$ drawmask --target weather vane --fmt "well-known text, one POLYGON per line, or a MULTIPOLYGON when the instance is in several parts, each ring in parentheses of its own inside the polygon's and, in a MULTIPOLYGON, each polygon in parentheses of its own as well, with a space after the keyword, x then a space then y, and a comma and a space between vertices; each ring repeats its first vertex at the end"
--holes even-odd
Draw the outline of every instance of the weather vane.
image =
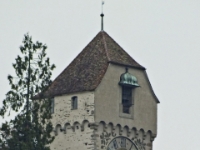
POLYGON ((100 15, 102 19, 101 20, 101 29, 103 32, 103 16, 104 18, 103 9, 104 1, 102 0, 102 11, 101 15, 100 15))
POLYGON ((102 0, 102 15, 103 13, 103 9, 104 1, 102 0))

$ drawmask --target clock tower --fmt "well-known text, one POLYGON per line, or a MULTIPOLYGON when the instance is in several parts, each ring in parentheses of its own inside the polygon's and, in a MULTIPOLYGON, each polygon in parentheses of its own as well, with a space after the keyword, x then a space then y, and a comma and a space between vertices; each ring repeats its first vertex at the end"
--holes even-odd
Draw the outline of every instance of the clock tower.
POLYGON ((50 145, 52 150, 153 150, 153 142, 157 134, 157 105, 159 101, 154 93, 146 72, 145 68, 138 63, 120 46, 104 31, 102 29, 94 38, 63 71, 53 82, 43 95, 52 98, 52 108, 53 117, 52 122, 54 126, 54 130, 55 138, 54 142, 50 145))

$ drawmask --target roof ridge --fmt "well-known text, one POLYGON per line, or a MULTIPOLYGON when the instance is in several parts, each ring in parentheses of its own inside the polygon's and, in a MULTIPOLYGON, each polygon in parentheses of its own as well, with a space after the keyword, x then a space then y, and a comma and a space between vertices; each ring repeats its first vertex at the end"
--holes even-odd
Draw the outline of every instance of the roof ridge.
MULTIPOLYGON (((79 57, 84 49, 86 49, 86 47, 99 35, 97 34, 93 39, 89 41, 87 45, 76 55, 74 59, 72 59, 70 63, 69 62, 68 66, 63 69, 60 74, 58 74, 56 78, 55 77, 54 82, 59 76, 63 74, 66 69, 69 68, 70 64, 75 61, 75 59, 79 57)), ((101 31, 100 30, 100 32, 101 32, 101 31)))
POLYGON ((113 63, 129 66, 131 66, 139 69, 140 68, 146 70, 146 68, 138 63, 135 59, 133 59, 133 57, 126 52, 126 50, 119 45, 118 42, 115 41, 107 32, 103 31, 102 30, 103 37, 104 43, 105 41, 104 45, 106 46, 106 53, 108 58, 108 62, 115 62, 113 63), (112 54, 111 56, 108 55, 110 55, 109 53, 110 49, 108 49, 109 45, 107 47, 107 43, 106 38, 111 39, 124 53, 132 60, 130 61, 134 61, 135 64, 137 64, 137 66, 133 65, 126 64, 121 62, 121 63, 116 61, 111 58, 113 58, 112 54))
POLYGON ((103 33, 106 33, 104 31, 102 32, 103 42, 106 54, 108 61, 108 62, 111 61, 110 57, 109 57, 107 45, 105 38, 103 33))

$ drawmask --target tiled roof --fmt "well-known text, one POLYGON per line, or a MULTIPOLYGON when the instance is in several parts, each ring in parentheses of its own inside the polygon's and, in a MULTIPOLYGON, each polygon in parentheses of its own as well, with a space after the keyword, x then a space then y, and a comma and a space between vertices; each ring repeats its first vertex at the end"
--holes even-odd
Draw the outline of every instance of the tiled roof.
POLYGON ((123 65, 140 69, 146 69, 140 65, 119 46, 106 32, 102 31, 100 31, 96 36, 81 52, 64 70, 53 82, 50 86, 43 94, 39 94, 34 98, 38 98, 39 95, 42 96, 42 95, 46 97, 47 95, 51 97, 64 94, 78 92, 87 91, 91 91, 95 89, 100 83, 107 69, 109 63, 115 63, 113 64, 123 65))

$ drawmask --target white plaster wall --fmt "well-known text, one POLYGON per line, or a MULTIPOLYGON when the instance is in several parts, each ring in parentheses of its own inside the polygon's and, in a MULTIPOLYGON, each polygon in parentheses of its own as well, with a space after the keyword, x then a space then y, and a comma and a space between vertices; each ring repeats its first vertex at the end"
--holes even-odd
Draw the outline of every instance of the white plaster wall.
POLYGON ((93 123, 94 121, 94 92, 83 92, 81 93, 77 93, 59 96, 54 97, 55 104, 54 107, 54 112, 52 120, 53 125, 55 128, 55 133, 52 133, 55 135, 55 139, 53 143, 51 145, 51 149, 54 150, 85 150, 92 147, 94 145, 91 137, 93 133, 93 130, 89 128, 89 123, 93 123), (71 109, 71 100, 73 96, 77 96, 78 98, 78 109, 74 110, 71 109))
POLYGON ((121 74, 125 73, 125 67, 112 64, 110 64, 99 86, 95 91, 95 122, 103 121, 108 124, 110 122, 116 125, 119 124, 122 126, 126 126, 126 125, 130 128, 134 127, 138 130, 142 129, 146 132, 150 130, 155 136, 157 132, 157 102, 155 97, 151 89, 148 79, 144 70, 135 69, 133 68, 129 68, 128 72, 136 77, 140 86, 141 87, 135 88, 133 99, 134 99, 134 105, 131 107, 132 117, 126 117, 126 115, 122 116, 119 112, 121 101, 121 92, 122 94, 121 86, 118 85, 120 78, 121 74))

